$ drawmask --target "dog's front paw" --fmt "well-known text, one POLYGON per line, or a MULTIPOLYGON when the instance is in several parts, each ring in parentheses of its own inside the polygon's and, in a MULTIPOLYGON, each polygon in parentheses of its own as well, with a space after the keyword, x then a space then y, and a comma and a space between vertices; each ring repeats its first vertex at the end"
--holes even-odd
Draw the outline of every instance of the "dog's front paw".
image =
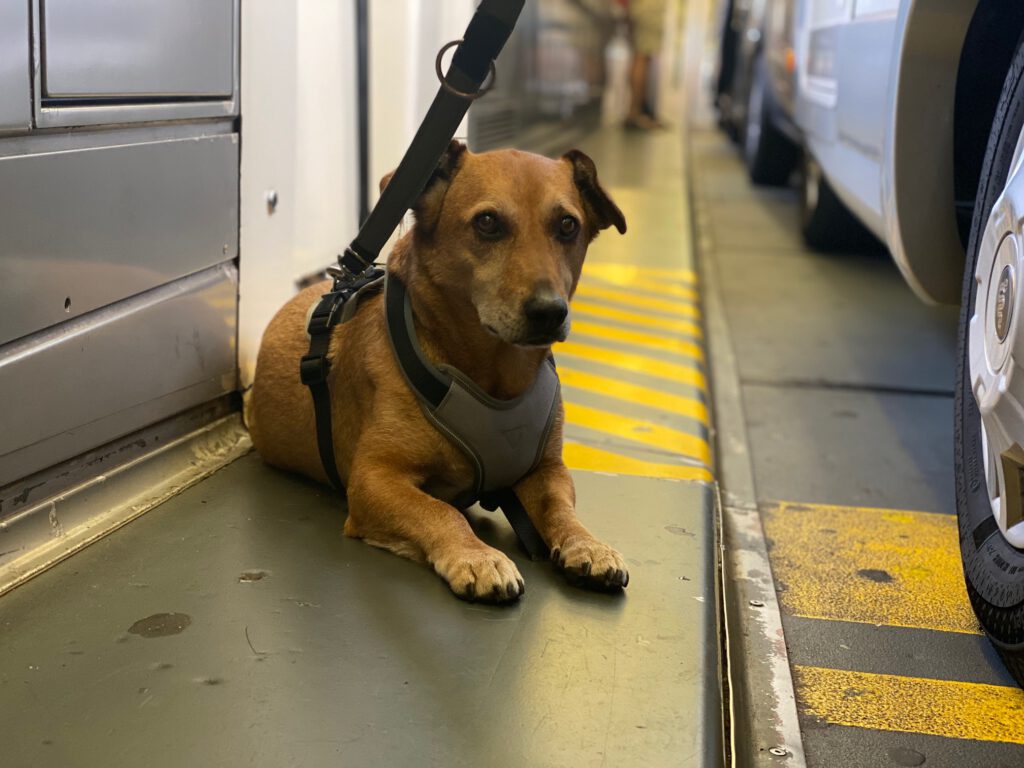
POLYGON ((551 558, 563 571, 568 581, 577 586, 602 590, 614 590, 626 587, 629 580, 628 572, 624 559, 615 549, 595 539, 587 537, 572 537, 551 550, 551 558))
POLYGON ((517 600, 525 591, 524 581, 515 564, 505 555, 497 550, 489 548, 481 551, 460 552, 435 564, 435 569, 448 583, 453 592, 459 597, 468 601, 494 603, 508 603, 517 600))

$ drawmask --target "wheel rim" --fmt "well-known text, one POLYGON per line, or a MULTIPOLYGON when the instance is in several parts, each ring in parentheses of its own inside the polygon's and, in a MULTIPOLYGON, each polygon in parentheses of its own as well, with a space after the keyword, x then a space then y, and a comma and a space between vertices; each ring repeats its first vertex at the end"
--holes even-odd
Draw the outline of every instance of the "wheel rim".
POLYGON ((1024 361, 1024 328, 1020 320, 1022 279, 1024 275, 1024 141, 1023 129, 1018 138, 1004 188, 994 204, 982 234, 974 277, 975 283, 974 309, 968 325, 970 383, 981 417, 981 436, 985 475, 992 514, 1001 532, 1014 547, 1024 549, 1024 517, 1021 494, 1024 489, 1024 361))

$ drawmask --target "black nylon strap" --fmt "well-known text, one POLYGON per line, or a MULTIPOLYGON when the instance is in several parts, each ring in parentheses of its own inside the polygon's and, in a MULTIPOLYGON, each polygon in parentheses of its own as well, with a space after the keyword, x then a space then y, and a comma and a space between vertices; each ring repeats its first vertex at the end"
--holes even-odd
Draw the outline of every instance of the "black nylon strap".
POLYGON ((473 82, 482 83, 488 72, 492 60, 497 57, 496 51, 500 51, 507 39, 511 26, 487 12, 477 14, 472 18, 464 36, 463 41, 453 56, 451 65, 460 71, 473 82))
POLYGON ((313 311, 308 329, 310 336, 310 348, 300 363, 300 379, 309 389, 313 400, 318 449, 323 468, 332 485, 339 491, 345 491, 337 470, 333 444, 331 405, 327 377, 329 372, 328 351, 333 320, 339 309, 338 295, 333 292, 324 295, 313 311))
POLYGON ((318 449, 323 468, 330 482, 340 491, 345 491, 337 470, 333 442, 331 404, 327 380, 330 369, 328 354, 332 329, 341 321, 346 303, 358 295, 380 288, 384 272, 381 268, 375 267, 364 272, 361 277, 355 280, 336 278, 332 290, 323 295, 312 311, 307 327, 310 338, 310 345, 306 355, 300 360, 300 380, 309 388, 313 400, 318 449))
MULTIPOLYGON (((441 87, 438 91, 422 123, 389 183, 349 248, 358 257, 367 263, 374 261, 405 214, 425 187, 463 118, 471 102, 441 87)), ((486 77, 492 61, 497 57, 512 31, 525 0, 483 0, 471 20, 446 75, 446 79, 453 88, 466 92, 477 92, 486 77)))
POLYGON ((441 381, 422 361, 409 334, 408 325, 404 316, 406 304, 406 290, 404 284, 398 276, 389 271, 386 279, 385 300, 388 330, 399 364, 412 387, 435 409, 439 406, 449 391, 451 381, 441 381))
POLYGON ((534 561, 545 560, 549 555, 549 550, 533 523, 517 495, 511 488, 505 488, 488 494, 480 500, 481 506, 490 511, 500 507, 510 524, 526 554, 534 561))

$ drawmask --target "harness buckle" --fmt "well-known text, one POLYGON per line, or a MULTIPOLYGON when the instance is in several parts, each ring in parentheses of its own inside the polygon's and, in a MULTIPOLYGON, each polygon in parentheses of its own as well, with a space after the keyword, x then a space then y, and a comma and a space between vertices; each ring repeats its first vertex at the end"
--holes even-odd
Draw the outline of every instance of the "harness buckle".
POLYGON ((307 329, 307 334, 312 335, 329 332, 335 323, 335 317, 339 308, 343 306, 349 292, 346 288, 324 294, 311 313, 307 329))
POLYGON ((373 257, 367 258, 359 253, 350 246, 345 249, 344 253, 337 258, 340 269, 328 269, 329 274, 333 275, 336 280, 349 285, 357 280, 373 267, 373 257))
POLYGON ((300 378, 302 383, 307 386, 313 384, 325 381, 329 370, 329 366, 327 358, 322 355, 310 355, 306 354, 300 361, 300 378))

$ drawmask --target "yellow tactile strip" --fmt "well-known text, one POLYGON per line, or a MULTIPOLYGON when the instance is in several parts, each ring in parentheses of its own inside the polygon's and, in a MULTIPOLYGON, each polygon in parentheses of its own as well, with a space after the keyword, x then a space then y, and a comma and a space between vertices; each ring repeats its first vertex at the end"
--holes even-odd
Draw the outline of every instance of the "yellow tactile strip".
POLYGON ((832 724, 880 730, 924 734, 954 738, 1024 744, 1024 691, 1012 687, 812 667, 794 666, 795 682, 804 713, 832 724))
POLYGON ((712 459, 708 439, 707 381, 696 277, 687 269, 648 269, 625 264, 588 263, 574 302, 571 338, 554 349, 562 383, 566 412, 565 462, 574 469, 677 479, 710 481, 712 459))
MULTIPOLYGON (((964 589, 955 516, 905 510, 778 502, 762 505, 763 520, 770 547, 773 575, 780 588, 779 601, 786 614, 804 618, 963 634, 982 634, 964 589)), ((1024 744, 1024 693, 1019 688, 959 680, 945 680, 796 664, 793 668, 799 711, 827 724, 984 741, 1024 744)))
POLYGON ((782 502, 763 506, 765 533, 772 543, 771 558, 776 582, 787 585, 779 597, 785 611, 796 616, 973 634, 981 633, 966 596, 958 547, 957 521, 954 516, 901 510, 799 504, 782 502))

